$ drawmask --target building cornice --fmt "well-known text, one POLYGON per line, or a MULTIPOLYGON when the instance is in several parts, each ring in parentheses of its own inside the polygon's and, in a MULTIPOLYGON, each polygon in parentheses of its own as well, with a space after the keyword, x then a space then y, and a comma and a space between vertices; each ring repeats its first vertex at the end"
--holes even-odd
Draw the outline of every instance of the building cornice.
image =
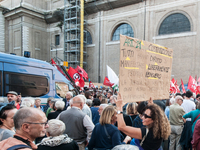
POLYGON ((44 19, 44 13, 39 12, 26 8, 22 6, 18 6, 20 7, 17 7, 11 10, 9 10, 3 13, 5 18, 7 18, 8 20, 9 17, 12 18, 16 16, 23 15, 21 14, 26 15, 24 14, 36 17, 42 19, 44 19))

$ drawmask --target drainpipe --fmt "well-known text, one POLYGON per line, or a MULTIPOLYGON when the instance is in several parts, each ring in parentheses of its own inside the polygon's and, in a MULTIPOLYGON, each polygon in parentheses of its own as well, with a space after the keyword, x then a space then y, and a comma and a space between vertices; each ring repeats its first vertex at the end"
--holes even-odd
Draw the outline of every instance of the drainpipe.
POLYGON ((145 38, 146 34, 145 36, 146 28, 146 0, 143 1, 145 1, 144 14, 144 35, 143 40, 145 40, 145 38))
MULTIPOLYGON (((21 15, 21 47, 22 57, 24 55, 23 42, 23 25, 22 24, 23 20, 21 15)), ((22 4, 23 0, 21 0, 20 5, 21 8, 22 6, 22 4)))
POLYGON ((99 60, 98 69, 98 83, 100 83, 100 77, 101 79, 100 72, 100 59, 101 45, 101 10, 99 13, 99 53, 98 57, 99 55, 98 60, 99 58, 98 62, 99 60))

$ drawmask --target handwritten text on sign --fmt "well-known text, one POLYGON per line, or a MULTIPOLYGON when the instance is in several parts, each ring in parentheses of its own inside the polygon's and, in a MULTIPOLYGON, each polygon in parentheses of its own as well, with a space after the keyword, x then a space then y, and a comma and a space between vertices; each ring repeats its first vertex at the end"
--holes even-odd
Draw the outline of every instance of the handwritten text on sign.
POLYGON ((119 74, 120 72, 119 90, 122 95, 123 100, 126 102, 143 101, 147 100, 151 97, 154 99, 165 99, 169 97, 169 87, 171 76, 172 59, 173 55, 173 50, 165 47, 154 44, 149 42, 136 39, 121 35, 120 36, 120 65, 119 74))

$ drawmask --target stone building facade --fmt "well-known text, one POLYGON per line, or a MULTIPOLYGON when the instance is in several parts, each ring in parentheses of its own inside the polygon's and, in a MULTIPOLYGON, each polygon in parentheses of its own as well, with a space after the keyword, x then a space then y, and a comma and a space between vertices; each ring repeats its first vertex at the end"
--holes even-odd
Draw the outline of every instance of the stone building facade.
MULTIPOLYGON (((172 71, 172 75, 180 84, 180 79, 183 79, 184 84, 188 82, 189 75, 196 76, 200 76, 199 60, 200 54, 198 51, 200 48, 200 43, 198 42, 200 39, 200 0, 116 0, 97 0, 85 3, 85 18, 87 22, 87 26, 84 28, 91 34, 91 40, 87 46, 87 65, 86 69, 92 82, 102 82, 107 73, 106 65, 110 66, 118 75, 119 71, 119 41, 117 37, 119 33, 129 33, 127 32, 130 28, 134 38, 141 39, 174 49, 172 71)), ((31 51, 31 57, 47 61, 51 58, 55 56, 56 49, 59 58, 63 59, 64 49, 64 35, 63 30, 55 26, 60 22, 56 21, 53 21, 49 23, 45 19, 45 13, 54 11, 58 8, 64 8, 64 0, 5 0, 0 3, 0 11, 4 11, 3 16, 0 12, 0 51, 8 53, 12 52, 22 56, 24 51, 31 51), (55 36, 60 35, 60 44, 56 48, 51 46, 55 41, 55 36), (5 12, 6 7, 9 11, 5 12)))

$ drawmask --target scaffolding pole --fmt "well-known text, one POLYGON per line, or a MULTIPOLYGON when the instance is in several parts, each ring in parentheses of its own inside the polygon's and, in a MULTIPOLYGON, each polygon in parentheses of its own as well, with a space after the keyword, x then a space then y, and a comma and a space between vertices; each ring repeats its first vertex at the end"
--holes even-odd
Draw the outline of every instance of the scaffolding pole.
POLYGON ((81 21, 80 27, 81 25, 81 31, 80 32, 81 36, 79 37, 81 37, 80 41, 81 39, 80 44, 80 67, 83 68, 83 49, 84 35, 84 0, 81 0, 81 19, 80 23, 81 21))

